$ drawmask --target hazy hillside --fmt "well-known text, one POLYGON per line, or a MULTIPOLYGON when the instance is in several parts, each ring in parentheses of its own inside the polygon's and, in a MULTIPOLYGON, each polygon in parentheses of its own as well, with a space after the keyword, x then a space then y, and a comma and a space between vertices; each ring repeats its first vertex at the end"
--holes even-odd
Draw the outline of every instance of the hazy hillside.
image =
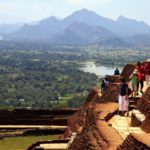
POLYGON ((0 34, 6 34, 11 33, 20 29, 23 25, 22 23, 17 23, 19 24, 0 24, 0 34))
POLYGON ((16 41, 43 42, 47 42, 53 44, 62 44, 77 45, 75 44, 82 45, 89 44, 100 43, 100 45, 111 45, 116 46, 139 45, 139 43, 133 43, 139 41, 143 45, 147 44, 147 42, 145 44, 145 38, 148 42, 150 39, 150 27, 146 23, 137 21, 132 19, 124 18, 126 17, 121 16, 115 21, 101 16, 92 11, 91 11, 84 9, 83 10, 77 11, 72 14, 69 16, 61 20, 59 20, 55 17, 50 17, 39 22, 38 24, 34 25, 25 25, 20 29, 17 31, 10 34, 7 34, 4 38, 5 40, 16 41))
POLYGON ((137 35, 130 36, 126 38, 124 38, 124 41, 129 42, 134 44, 132 45, 139 46, 150 46, 150 34, 135 34, 137 35))
POLYGON ((52 17, 48 18, 39 22, 37 25, 29 25, 25 24, 21 29, 13 33, 6 36, 6 39, 18 41, 42 41, 46 40, 46 41, 50 39, 50 37, 62 31, 62 29, 60 25, 60 21, 58 21, 55 17, 52 17))
POLYGON ((115 36, 115 34, 108 30, 100 26, 99 27, 95 27, 88 25, 84 23, 78 23, 76 22, 67 27, 62 33, 57 35, 54 39, 53 42, 56 42, 60 44, 75 44, 79 45, 84 44, 89 44, 101 42, 101 41, 106 40, 110 38, 114 38, 115 36))
POLYGON ((117 19, 116 23, 118 24, 118 32, 119 34, 124 36, 127 35, 143 34, 150 34, 150 26, 149 26, 145 23, 141 21, 141 22, 131 19, 126 18, 122 16, 121 16, 117 19))

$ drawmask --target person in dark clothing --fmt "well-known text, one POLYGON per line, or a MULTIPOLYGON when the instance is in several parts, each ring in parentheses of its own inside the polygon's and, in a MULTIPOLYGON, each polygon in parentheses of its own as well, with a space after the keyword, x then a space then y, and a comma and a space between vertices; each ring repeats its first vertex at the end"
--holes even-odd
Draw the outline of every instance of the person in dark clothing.
POLYGON ((128 107, 129 103, 128 98, 128 86, 126 82, 125 83, 125 79, 126 78, 122 77, 120 79, 121 82, 119 88, 119 113, 121 113, 121 115, 125 115, 124 114, 126 111, 128 116, 128 107))
POLYGON ((102 80, 101 87, 101 92, 104 93, 106 86, 104 80, 102 80))
POLYGON ((109 80, 108 82, 106 77, 102 80, 101 87, 101 92, 104 93, 109 83, 109 80))
POLYGON ((118 68, 116 68, 114 72, 114 75, 120 75, 120 72, 118 68))

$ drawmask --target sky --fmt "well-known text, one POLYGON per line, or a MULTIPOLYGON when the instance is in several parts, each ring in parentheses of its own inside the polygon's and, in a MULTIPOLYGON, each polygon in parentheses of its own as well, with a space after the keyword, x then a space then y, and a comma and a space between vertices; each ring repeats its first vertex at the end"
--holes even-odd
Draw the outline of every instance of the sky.
POLYGON ((125 17, 135 19, 139 21, 143 21, 150 25, 150 16, 149 18, 150 11, 149 6, 150 8, 150 0, 0 0, 0 24, 9 23, 28 22, 32 22, 41 20, 51 16, 55 16, 59 18, 63 18, 70 15, 71 14, 75 11, 83 9, 88 9, 94 11, 98 14, 104 17, 110 18, 114 20, 115 20, 121 15, 125 17))

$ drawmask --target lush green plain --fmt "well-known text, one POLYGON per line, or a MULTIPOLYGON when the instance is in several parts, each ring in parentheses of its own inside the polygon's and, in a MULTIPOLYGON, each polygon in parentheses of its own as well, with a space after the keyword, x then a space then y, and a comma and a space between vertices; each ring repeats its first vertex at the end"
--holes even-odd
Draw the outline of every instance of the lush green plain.
POLYGON ((5 138, 4 140, 0 140, 0 150, 25 150, 34 143, 36 143, 38 141, 53 140, 58 139, 58 135, 48 135, 44 136, 29 136, 21 137, 5 138))
POLYGON ((84 101, 86 96, 82 94, 85 91, 89 91, 91 87, 96 86, 98 78, 95 74, 86 73, 80 70, 79 70, 81 58, 82 58, 82 54, 78 53, 71 52, 65 51, 67 52, 37 51, 0 51, 0 82, 1 86, 0 91, 0 106, 3 107, 9 106, 10 107, 24 108, 28 107, 35 108, 49 109, 67 107, 78 107, 84 101), (69 101, 66 101, 66 97, 68 97, 69 101))
POLYGON ((49 109, 67 107, 77 107, 81 105, 85 100, 88 92, 93 86, 99 86, 99 82, 98 77, 94 74, 84 72, 79 69, 85 61, 94 61, 102 65, 106 65, 123 66, 127 63, 132 63, 137 61, 141 61, 145 60, 150 57, 149 55, 150 49, 146 48, 139 49, 139 48, 130 49, 124 48, 115 48, 117 49, 110 48, 106 49, 99 46, 81 46, 83 47, 75 46, 54 46, 49 49, 45 50, 23 50, 9 49, 0 51, 0 108, 10 108, 14 107, 15 108, 36 108, 49 109))

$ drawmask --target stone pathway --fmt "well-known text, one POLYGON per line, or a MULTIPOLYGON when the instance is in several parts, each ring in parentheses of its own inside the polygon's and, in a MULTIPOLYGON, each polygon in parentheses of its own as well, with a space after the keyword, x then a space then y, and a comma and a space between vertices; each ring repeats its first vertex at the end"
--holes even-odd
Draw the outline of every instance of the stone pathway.
MULTIPOLYGON (((112 127, 116 129, 119 134, 124 139, 126 139, 129 134, 131 133, 141 135, 145 134, 145 132, 139 127, 131 127, 131 115, 132 111, 129 112, 129 117, 127 117, 116 115, 109 120, 108 122, 112 127)), ((148 87, 148 84, 147 86, 145 81, 144 84, 143 90, 144 94, 147 89, 148 87)), ((137 92, 139 93, 139 95, 135 97, 139 98, 143 96, 142 95, 141 92, 137 92)))
POLYGON ((144 134, 145 132, 139 127, 132 127, 130 126, 131 118, 129 117, 125 117, 117 115, 115 115, 108 123, 112 125, 112 127, 116 129, 118 133, 122 136, 123 139, 127 139, 125 138, 131 133, 144 134))

